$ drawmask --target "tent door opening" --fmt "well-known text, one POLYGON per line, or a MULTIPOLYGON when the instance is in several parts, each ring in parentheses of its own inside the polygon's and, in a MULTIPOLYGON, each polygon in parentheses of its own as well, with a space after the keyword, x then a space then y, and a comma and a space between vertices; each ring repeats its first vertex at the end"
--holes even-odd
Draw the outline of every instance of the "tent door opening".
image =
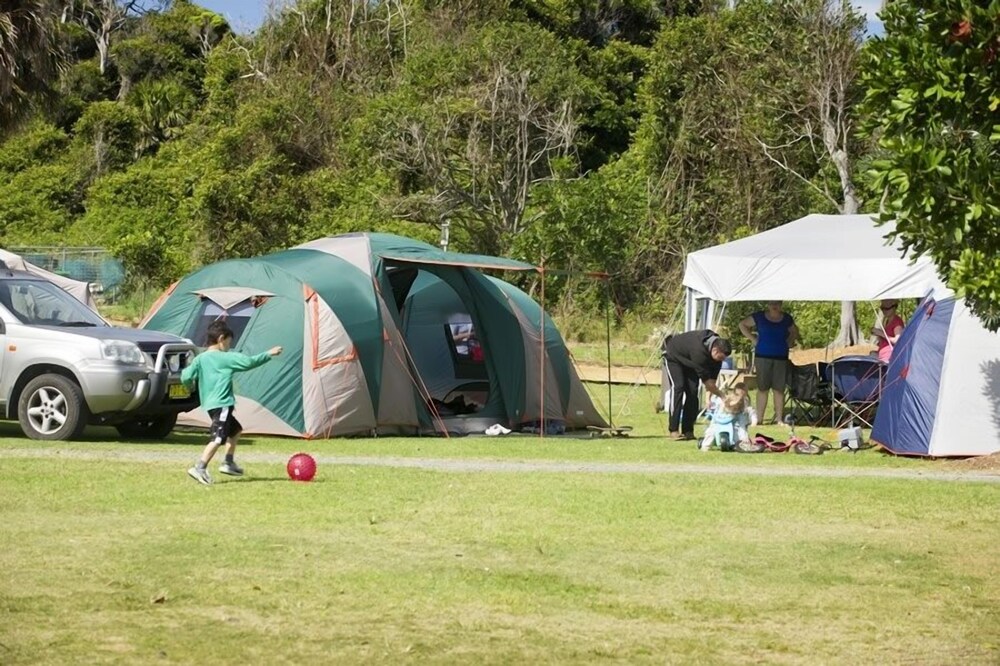
POLYGON ((453 287, 429 271, 407 267, 394 269, 390 277, 403 325, 402 331, 415 366, 432 400, 442 416, 483 415, 491 401, 492 385, 486 349, 476 319, 453 287))

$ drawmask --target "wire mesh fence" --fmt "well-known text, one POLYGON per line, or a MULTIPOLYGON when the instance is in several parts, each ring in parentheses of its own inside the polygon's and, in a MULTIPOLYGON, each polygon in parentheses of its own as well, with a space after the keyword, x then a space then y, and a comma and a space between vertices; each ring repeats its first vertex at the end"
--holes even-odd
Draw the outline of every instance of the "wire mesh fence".
POLYGON ((34 247, 12 247, 7 250, 21 256, 25 261, 62 276, 90 283, 94 295, 98 300, 115 304, 123 295, 123 289, 126 275, 122 263, 111 255, 105 248, 95 247, 70 247, 36 246, 34 247))

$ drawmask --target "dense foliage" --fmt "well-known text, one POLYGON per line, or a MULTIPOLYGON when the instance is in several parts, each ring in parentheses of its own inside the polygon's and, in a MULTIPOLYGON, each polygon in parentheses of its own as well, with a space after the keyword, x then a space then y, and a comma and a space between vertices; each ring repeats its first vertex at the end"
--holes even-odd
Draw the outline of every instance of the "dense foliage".
POLYGON ((583 313, 600 307, 609 293, 620 317, 630 310, 665 315, 674 311, 685 252, 753 233, 811 212, 852 211, 866 191, 853 185, 868 148, 851 133, 856 82, 851 63, 861 48, 860 18, 847 4, 828 0, 748 0, 740 2, 633 0, 297 0, 269 17, 254 35, 235 35, 220 17, 186 0, 153 3, 89 0, 20 2, 46 37, 32 64, 15 98, 0 91, 6 137, 0 145, 0 243, 105 245, 126 263, 132 282, 161 286, 197 265, 222 258, 262 253, 322 235, 358 230, 391 231, 436 242, 442 224, 450 224, 453 249, 503 254, 572 271, 608 271, 609 288, 578 276, 554 274, 545 282, 548 301, 583 313), (62 61, 49 68, 50 45, 57 45, 62 61))
POLYGON ((974 312, 993 330, 1000 328, 1000 61, 1000 0, 917 0, 891 3, 884 14, 886 35, 870 44, 865 80, 869 91, 864 105, 870 117, 866 130, 878 137, 883 153, 872 165, 873 186, 885 196, 884 220, 896 219, 896 232, 906 246, 918 254, 931 256, 951 286, 964 296, 974 312))

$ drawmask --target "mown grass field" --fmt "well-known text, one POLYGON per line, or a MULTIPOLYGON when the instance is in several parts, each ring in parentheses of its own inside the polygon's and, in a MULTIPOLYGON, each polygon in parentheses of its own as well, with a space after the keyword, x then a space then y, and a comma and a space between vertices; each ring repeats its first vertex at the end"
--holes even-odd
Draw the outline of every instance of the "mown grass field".
POLYGON ((573 474, 448 473, 364 467, 325 467, 312 485, 288 482, 278 464, 252 464, 252 477, 205 488, 190 482, 176 462, 116 463, 2 458, 0 499, 6 546, 0 555, 3 663, 231 663, 418 662, 487 663, 620 661, 690 663, 944 662, 995 663, 999 643, 997 485, 922 481, 573 474))
POLYGON ((635 401, 636 436, 626 440, 516 437, 346 439, 321 442, 251 438, 241 452, 249 477, 200 487, 184 474, 205 440, 201 434, 177 433, 165 444, 122 443, 100 428, 73 444, 28 442, 8 423, 0 431, 0 663, 588 663, 997 663, 1000 659, 1000 517, 1000 483, 900 478, 770 476, 736 470, 919 472, 954 468, 952 463, 906 460, 868 451, 820 456, 708 454, 662 439, 663 417, 635 401), (288 481, 279 460, 303 448, 328 461, 337 457, 471 459, 482 461, 600 461, 729 467, 727 474, 503 470, 453 471, 321 462, 319 477, 310 485, 288 481))

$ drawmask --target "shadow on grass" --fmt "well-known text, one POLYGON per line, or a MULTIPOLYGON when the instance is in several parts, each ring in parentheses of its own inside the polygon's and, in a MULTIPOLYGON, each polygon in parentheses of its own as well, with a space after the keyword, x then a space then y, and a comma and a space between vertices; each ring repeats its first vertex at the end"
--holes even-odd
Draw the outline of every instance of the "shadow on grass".
MULTIPOLYGON (((207 431, 174 431, 167 437, 163 439, 143 438, 130 438, 121 436, 115 428, 106 426, 88 426, 83 435, 76 441, 83 442, 119 443, 131 445, 165 445, 203 447, 208 443, 209 435, 207 431)), ((240 448, 254 446, 255 440, 249 437, 240 439, 238 444, 240 448)))
POLYGON ((245 476, 239 479, 228 479, 224 481, 217 481, 216 485, 222 485, 222 483, 234 483, 238 484, 256 482, 277 482, 292 483, 296 485, 306 485, 320 483, 325 483, 326 479, 317 478, 310 481, 294 481, 286 476, 256 477, 245 476))

